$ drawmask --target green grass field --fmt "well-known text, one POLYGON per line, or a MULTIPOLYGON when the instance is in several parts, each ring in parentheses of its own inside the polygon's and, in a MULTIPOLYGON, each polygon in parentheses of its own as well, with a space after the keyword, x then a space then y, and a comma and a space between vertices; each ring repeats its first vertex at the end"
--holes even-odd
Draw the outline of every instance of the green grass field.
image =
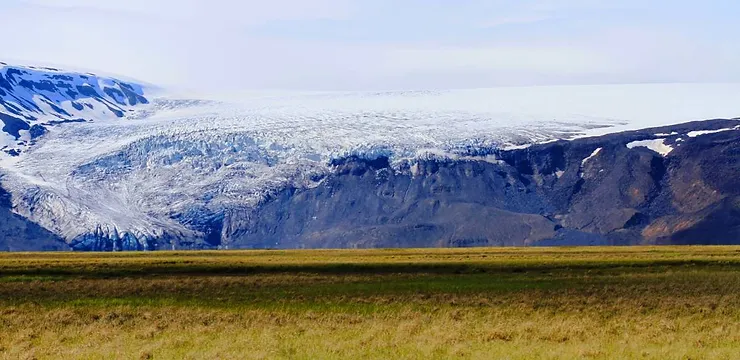
POLYGON ((622 247, 618 248, 529 248, 453 249, 117 253, 0 253, 0 359, 189 359, 452 359, 740 359, 740 247, 622 247))

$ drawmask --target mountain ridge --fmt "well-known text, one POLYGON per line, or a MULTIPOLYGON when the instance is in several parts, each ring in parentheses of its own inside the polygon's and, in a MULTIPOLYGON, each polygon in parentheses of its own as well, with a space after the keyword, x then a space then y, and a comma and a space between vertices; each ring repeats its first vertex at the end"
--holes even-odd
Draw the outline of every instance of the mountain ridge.
POLYGON ((712 129, 738 129, 739 120, 713 120, 534 146, 530 148, 498 152, 499 163, 478 160, 458 161, 424 161, 417 164, 416 175, 391 172, 357 159, 343 164, 321 189, 286 190, 249 216, 236 217, 251 219, 235 228, 250 229, 234 238, 230 248, 295 247, 382 247, 583 245, 697 244, 738 244, 740 185, 734 176, 737 166, 718 169, 712 165, 723 153, 725 163, 737 164, 740 131, 713 132, 688 138, 685 134, 698 127, 712 129), (644 146, 628 148, 626 144, 646 138, 655 138, 658 132, 675 133, 660 139, 676 146, 666 157, 644 146), (692 196, 692 192, 701 191, 712 197, 692 196), (689 174, 685 167, 699 170, 689 174), (700 171, 709 166, 713 171, 700 171))
POLYGON ((148 104, 148 100, 144 95, 144 88, 137 84, 120 81, 112 78, 100 77, 90 73, 72 73, 49 67, 36 67, 14 66, 0 62, 0 119, 4 124, 2 131, 5 138, 0 145, 2 151, 10 155, 17 155, 31 144, 31 142, 45 133, 46 127, 71 122, 82 122, 124 117, 132 108, 140 104, 148 104))
MULTIPOLYGON (((705 151, 734 169, 733 142, 740 126, 736 119, 701 121, 661 127, 645 126, 677 121, 675 117, 641 122, 607 115, 611 112, 594 106, 597 115, 573 112, 587 99, 609 99, 625 90, 612 87, 575 88, 572 95, 540 88, 532 99, 522 98, 530 89, 419 92, 303 95, 250 99, 240 104, 155 97, 134 83, 47 68, 23 68, 24 73, 2 71, 2 78, 13 88, 0 110, 28 127, 2 133, 13 140, 0 155, 0 186, 10 199, 1 206, 14 221, 21 220, 48 232, 38 236, 72 250, 149 250, 179 248, 237 248, 617 244, 697 242, 691 231, 716 224, 734 230, 734 185, 718 182, 715 173, 731 179, 733 174, 711 166, 705 151), (556 112, 545 112, 555 98, 572 99, 556 112), (704 194, 698 199, 673 196, 674 187, 688 193, 704 194), (627 176, 604 167, 604 158, 620 168, 627 176), (82 106, 84 118, 77 118, 75 103, 82 106), (626 132, 619 129, 645 128, 626 132)), ((684 89, 668 86, 667 95, 715 96, 704 87, 684 89)), ((647 104, 645 96, 664 96, 652 86, 634 88, 635 103, 647 104)), ((722 99, 733 100, 731 87, 715 88, 722 99)), ((675 100, 655 99, 662 104, 673 104, 675 100)))

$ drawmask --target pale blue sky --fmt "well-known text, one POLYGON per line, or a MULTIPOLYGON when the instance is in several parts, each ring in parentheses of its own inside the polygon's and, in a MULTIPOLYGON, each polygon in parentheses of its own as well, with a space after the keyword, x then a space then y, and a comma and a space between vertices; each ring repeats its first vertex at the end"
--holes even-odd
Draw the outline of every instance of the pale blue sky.
POLYGON ((415 88, 456 88, 525 85, 664 82, 740 82, 740 2, 728 0, 623 0, 521 0, 286 0, 258 1, 196 0, 132 0, 115 2, 95 0, 2 0, 0 30, 3 36, 0 58, 15 62, 45 63, 120 74, 163 85, 205 90, 272 89, 343 90, 415 88))

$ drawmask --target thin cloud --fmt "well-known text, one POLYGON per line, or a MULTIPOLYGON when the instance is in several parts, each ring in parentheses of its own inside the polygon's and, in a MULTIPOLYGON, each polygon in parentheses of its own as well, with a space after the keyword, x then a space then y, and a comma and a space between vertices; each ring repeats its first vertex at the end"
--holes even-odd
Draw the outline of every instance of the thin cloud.
POLYGON ((314 0, 310 1, 294 0, 273 0, 269 1, 253 0, 234 1, 230 0, 181 0, 177 1, 165 0, 156 1, 144 0, 129 0, 120 2, 112 1, 86 0, 22 0, 30 6, 42 6, 51 8, 104 11, 114 14, 127 13, 176 20, 209 21, 233 22, 239 25, 252 25, 275 21, 318 19, 346 19, 352 14, 353 8, 351 0, 314 0))
POLYGON ((500 17, 480 24, 479 27, 482 28, 492 28, 509 25, 532 24, 553 19, 555 17, 551 15, 538 14, 533 15, 526 15, 516 16, 500 17))

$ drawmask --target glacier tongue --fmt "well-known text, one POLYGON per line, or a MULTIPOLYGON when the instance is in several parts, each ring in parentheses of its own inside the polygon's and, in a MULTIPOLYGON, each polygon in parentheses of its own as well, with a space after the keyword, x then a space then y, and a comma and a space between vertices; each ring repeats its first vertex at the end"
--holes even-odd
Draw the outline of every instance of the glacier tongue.
MULTIPOLYGON (((488 154, 491 149, 653 125, 616 110, 609 117, 611 104, 590 112, 578 106, 585 90, 577 86, 570 89, 574 94, 571 102, 563 100, 568 87, 529 89, 537 95, 527 103, 525 89, 490 89, 428 92, 341 93, 301 94, 242 98, 230 103, 152 98, 127 112, 125 117, 113 120, 55 125, 19 156, 0 158, 3 171, 2 186, 13 194, 14 210, 82 247, 109 240, 108 248, 151 249, 164 242, 217 245, 224 239, 219 225, 228 212, 252 209, 268 196, 286 187, 303 188, 317 186, 332 169, 332 160, 353 156, 368 158, 386 156, 398 164, 432 156, 461 159, 488 154), (552 99, 559 99, 558 108, 553 108, 552 99)), ((625 96, 645 96, 653 93, 639 86, 619 90, 625 96)), ((706 97, 714 96, 705 86, 691 94, 706 97)), ((613 87, 590 87, 587 92, 614 92, 613 87)), ((669 114, 661 120, 664 124, 685 120, 669 114)), ((727 88, 718 88, 716 92, 726 97, 727 88)), ((653 96, 670 93, 657 91, 653 96)))

